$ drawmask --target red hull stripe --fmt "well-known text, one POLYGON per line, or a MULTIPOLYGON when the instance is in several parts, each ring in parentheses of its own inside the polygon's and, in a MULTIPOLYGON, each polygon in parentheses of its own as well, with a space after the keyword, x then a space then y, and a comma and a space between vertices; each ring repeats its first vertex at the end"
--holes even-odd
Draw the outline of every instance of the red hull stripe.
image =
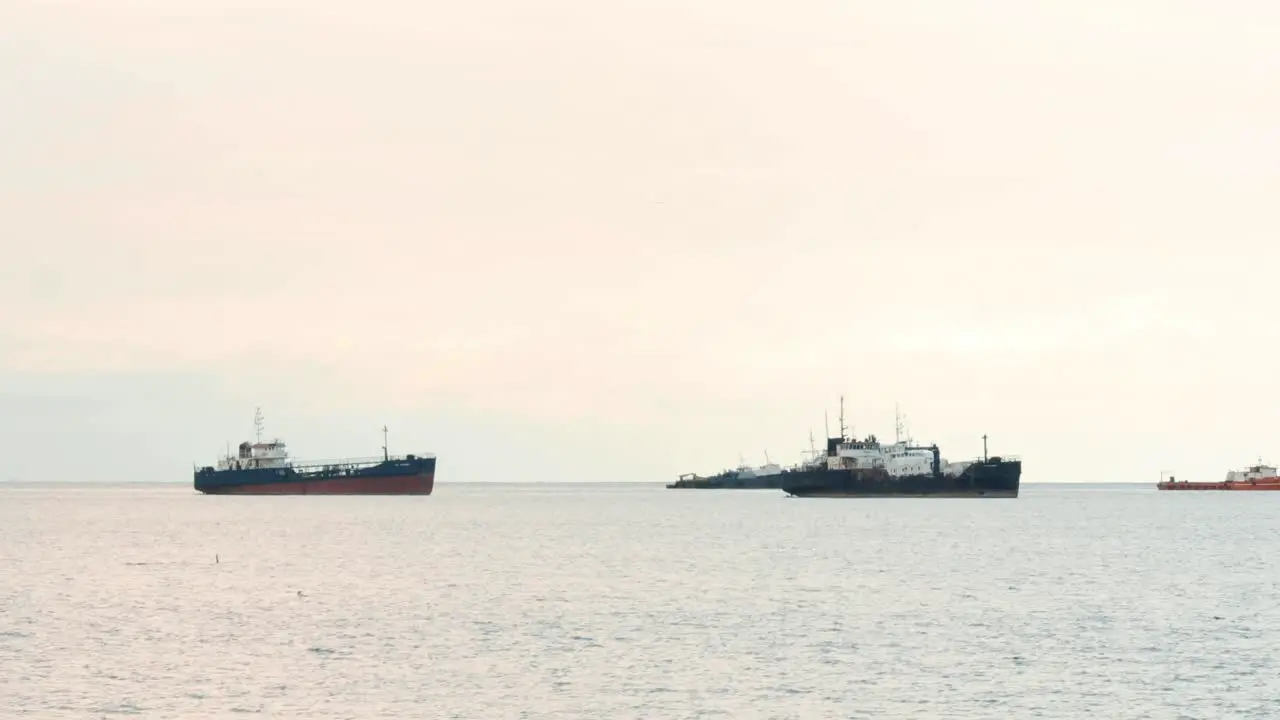
POLYGON ((1163 482, 1158 484, 1159 490, 1178 491, 1280 491, 1280 483, 1273 482, 1253 484, 1246 482, 1220 483, 1204 483, 1182 482, 1171 483, 1163 482))
POLYGON ((300 495, 430 495, 433 489, 434 474, 374 477, 336 478, 322 480, 238 485, 210 488, 203 491, 208 494, 300 495))

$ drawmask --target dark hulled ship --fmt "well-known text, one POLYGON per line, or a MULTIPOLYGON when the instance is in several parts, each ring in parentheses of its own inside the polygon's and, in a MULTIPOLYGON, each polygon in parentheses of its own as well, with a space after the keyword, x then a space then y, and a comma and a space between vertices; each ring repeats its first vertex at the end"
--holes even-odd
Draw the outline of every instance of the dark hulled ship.
POLYGON ((982 458, 969 461, 949 462, 943 459, 937 445, 918 445, 902 438, 902 421, 898 419, 898 437, 893 444, 883 444, 872 434, 860 440, 846 436, 841 399, 840 437, 828 437, 825 455, 783 475, 782 489, 789 495, 799 497, 940 497, 963 498, 1017 498, 1020 486, 1021 460, 1016 458, 987 456, 985 435, 982 458))
POLYGON ((289 458, 284 442, 278 439, 264 442, 262 438, 262 417, 259 411, 255 416, 257 442, 240 442, 235 456, 228 453, 219 459, 216 465, 197 468, 194 473, 194 487, 198 492, 209 494, 300 495, 430 495, 434 486, 435 456, 431 454, 411 454, 393 457, 388 453, 384 435, 383 456, 379 458, 358 458, 324 461, 299 462, 289 458))

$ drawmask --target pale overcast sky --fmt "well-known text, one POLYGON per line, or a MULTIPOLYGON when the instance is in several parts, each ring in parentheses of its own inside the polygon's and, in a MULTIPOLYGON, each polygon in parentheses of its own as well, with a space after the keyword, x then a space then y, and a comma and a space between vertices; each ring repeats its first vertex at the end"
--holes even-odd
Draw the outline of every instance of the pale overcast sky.
POLYGON ((836 0, 345 2, 162 0, 6 2, 0 18, 0 480, 190 480, 191 466, 250 436, 255 405, 298 456, 378 455, 385 421, 394 451, 437 451, 440 480, 664 480, 747 461, 795 461, 843 392, 854 431, 892 437, 894 402, 900 402, 917 440, 938 442, 950 459, 977 456, 986 432, 993 452, 1022 455, 1025 481, 1156 481, 1161 470, 1209 480, 1260 455, 1280 461, 1277 300, 1280 232, 1280 5, 1258 1, 836 0))

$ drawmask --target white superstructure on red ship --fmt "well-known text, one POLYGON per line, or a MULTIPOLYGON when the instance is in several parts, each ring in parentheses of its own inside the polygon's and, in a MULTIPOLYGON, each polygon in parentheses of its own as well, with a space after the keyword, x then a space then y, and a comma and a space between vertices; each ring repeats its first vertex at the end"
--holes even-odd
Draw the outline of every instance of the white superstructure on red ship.
POLYGON ((1280 476, 1276 467, 1260 462, 1249 466, 1244 470, 1232 470, 1227 472, 1225 480, 1221 482, 1198 482, 1178 481, 1171 475, 1167 481, 1160 481, 1157 486, 1159 490, 1226 490, 1243 491, 1266 490, 1280 490, 1280 476))

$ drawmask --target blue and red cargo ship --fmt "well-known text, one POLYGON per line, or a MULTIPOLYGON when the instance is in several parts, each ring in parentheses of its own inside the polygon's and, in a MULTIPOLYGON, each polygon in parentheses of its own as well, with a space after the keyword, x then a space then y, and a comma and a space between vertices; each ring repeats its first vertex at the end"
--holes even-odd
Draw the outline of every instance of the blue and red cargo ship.
POLYGON ((218 460, 216 465, 197 468, 194 473, 194 486, 197 491, 207 494, 332 495, 430 495, 433 489, 436 458, 433 453, 389 456, 384 436, 383 457, 297 462, 289 458, 285 443, 279 439, 263 442, 262 437, 262 417, 260 411, 255 414, 256 442, 240 442, 236 456, 228 453, 218 460))

